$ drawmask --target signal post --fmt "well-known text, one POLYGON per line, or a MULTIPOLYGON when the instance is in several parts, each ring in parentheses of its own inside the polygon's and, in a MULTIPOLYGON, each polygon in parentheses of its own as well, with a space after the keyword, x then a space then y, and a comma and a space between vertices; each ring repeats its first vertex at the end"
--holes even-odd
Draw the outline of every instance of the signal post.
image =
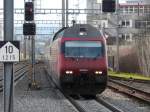
POLYGON ((3 97, 4 101, 4 112, 13 112, 13 103, 14 97, 13 99, 14 93, 14 82, 13 67, 13 63, 15 62, 19 62, 20 58, 19 48, 20 46, 18 41, 13 41, 14 31, 13 33, 14 25, 14 8, 13 3, 14 5, 14 0, 4 0, 4 41, 0 41, 0 62, 3 62, 4 64, 4 73, 3 77, 4 81, 3 97))
POLYGON ((36 80, 35 75, 35 41, 36 29, 36 25, 34 21, 34 2, 30 1, 32 2, 25 2, 25 9, 24 7, 25 11, 25 23, 23 25, 23 32, 24 36, 29 37, 27 38, 31 39, 31 48, 29 49, 32 49, 30 55, 31 53, 31 60, 32 68, 31 83, 29 85, 30 88, 33 89, 38 89, 39 87, 36 80))

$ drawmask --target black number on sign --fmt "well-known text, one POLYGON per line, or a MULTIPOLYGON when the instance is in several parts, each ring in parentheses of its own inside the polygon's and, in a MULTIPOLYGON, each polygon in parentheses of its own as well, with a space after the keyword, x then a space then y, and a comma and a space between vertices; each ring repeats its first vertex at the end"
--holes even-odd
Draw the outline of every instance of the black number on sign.
POLYGON ((11 53, 9 54, 13 53, 13 46, 7 46, 5 47, 6 49, 6 53, 11 53))

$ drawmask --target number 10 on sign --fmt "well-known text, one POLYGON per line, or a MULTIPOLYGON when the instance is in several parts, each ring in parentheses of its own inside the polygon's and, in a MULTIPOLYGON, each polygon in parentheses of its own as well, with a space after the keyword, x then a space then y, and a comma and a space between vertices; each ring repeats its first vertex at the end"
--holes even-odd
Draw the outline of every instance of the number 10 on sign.
POLYGON ((20 46, 18 41, 11 41, 13 42, 5 41, 0 41, 0 61, 3 62, 18 62, 20 58, 20 54, 19 49, 20 46))

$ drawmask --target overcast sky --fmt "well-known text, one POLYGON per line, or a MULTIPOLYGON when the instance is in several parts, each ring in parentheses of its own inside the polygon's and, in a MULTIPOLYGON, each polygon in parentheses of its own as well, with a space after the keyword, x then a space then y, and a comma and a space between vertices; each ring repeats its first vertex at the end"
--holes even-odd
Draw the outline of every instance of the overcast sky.
MULTIPOLYGON (((63 0, 41 0, 42 2, 41 1, 41 6, 44 8, 61 8, 61 1, 63 0)), ((84 8, 86 5, 86 0, 73 0, 69 0, 70 5, 72 8, 75 7, 75 6, 77 3, 79 1, 79 6, 84 8)), ((14 0, 14 7, 19 8, 23 8, 24 6, 24 0, 14 0)), ((3 5, 3 0, 0 0, 0 7, 4 6, 3 5)))
MULTIPOLYGON (((50 9, 55 8, 61 8, 62 0, 41 0, 41 8, 52 8, 50 9)), ((74 8, 72 9, 80 8, 84 8, 82 9, 86 8, 86 3, 87 5, 86 1, 88 0, 68 0, 69 2, 69 8, 74 8), (79 6, 76 5, 78 4, 79 6)), ((14 7, 17 8, 23 8, 24 6, 24 0, 14 0, 14 7)), ((61 17, 56 17, 57 15, 54 16, 55 15, 52 15, 48 17, 49 16, 44 17, 43 15, 38 15, 39 20, 40 18, 48 20, 54 19, 52 18, 59 19, 59 21, 61 17)), ((19 20, 23 18, 25 16, 21 15, 22 16, 18 15, 20 16, 16 16, 15 19, 19 19, 19 20)), ((3 0, 0 0, 0 8, 4 7, 3 6, 3 0)), ((119 0, 121 4, 122 3, 125 3, 126 0, 119 0)), ((85 18, 84 16, 80 15, 78 17, 80 21, 80 18, 85 18)), ((139 1, 137 0, 127 0, 130 1, 139 1)), ((103 0, 96 0, 100 2, 101 1, 103 0)), ((69 17, 72 18, 74 19, 74 17, 69 17)), ((60 15, 58 15, 58 16, 62 16, 60 15)))
MULTIPOLYGON (((41 6, 45 8, 61 8, 61 1, 63 0, 40 0, 42 1, 41 6)), ((80 3, 80 7, 85 7, 86 5, 86 0, 69 0, 70 3, 72 8, 76 6, 72 4, 77 4, 78 1, 80 1, 79 5, 80 3)), ((24 0, 14 0, 14 6, 17 8, 23 8, 24 6, 24 0)), ((3 0, 0 0, 0 7, 4 6, 3 5, 3 0)), ((120 3, 125 3, 126 0, 119 0, 120 3)), ((130 1, 139 1, 137 0, 127 0, 130 1)), ((100 1, 102 0, 98 0, 96 1, 100 1)), ((140 0, 138 0, 140 1, 142 1, 140 0)), ((145 0, 142 0, 143 1, 145 0)))

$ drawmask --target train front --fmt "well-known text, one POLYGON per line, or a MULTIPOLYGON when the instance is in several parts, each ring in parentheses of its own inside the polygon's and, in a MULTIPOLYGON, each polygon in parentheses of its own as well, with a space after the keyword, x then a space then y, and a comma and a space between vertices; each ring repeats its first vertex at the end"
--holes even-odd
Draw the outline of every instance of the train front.
POLYGON ((66 38, 62 38, 61 44, 61 48, 60 67, 60 82, 63 89, 70 94, 74 94, 91 95, 95 95, 95 94, 103 92, 105 90, 107 82, 107 65, 106 52, 106 48, 105 39, 99 35, 96 37, 91 38, 91 35, 86 34, 83 38, 83 32, 82 35, 77 37, 66 38))

